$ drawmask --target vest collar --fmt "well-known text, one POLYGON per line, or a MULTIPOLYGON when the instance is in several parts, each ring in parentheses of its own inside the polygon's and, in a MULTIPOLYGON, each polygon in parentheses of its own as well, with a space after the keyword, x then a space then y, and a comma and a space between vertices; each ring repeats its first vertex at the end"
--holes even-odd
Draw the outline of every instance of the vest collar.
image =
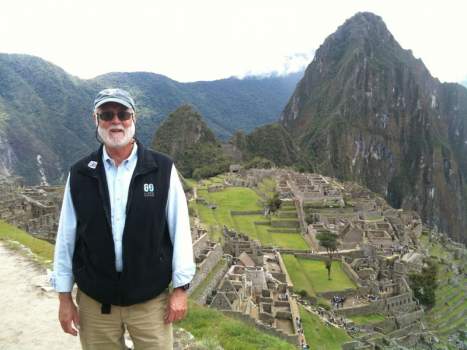
MULTIPOLYGON (((87 157, 78 170, 82 174, 98 178, 101 172, 105 173, 105 168, 102 160, 103 158, 103 145, 101 145, 98 150, 97 150, 87 157)), ((141 143, 135 138, 135 142, 137 143, 137 163, 134 172, 133 176, 150 172, 157 169, 158 165, 155 159, 151 155, 149 151, 145 149, 141 143)))

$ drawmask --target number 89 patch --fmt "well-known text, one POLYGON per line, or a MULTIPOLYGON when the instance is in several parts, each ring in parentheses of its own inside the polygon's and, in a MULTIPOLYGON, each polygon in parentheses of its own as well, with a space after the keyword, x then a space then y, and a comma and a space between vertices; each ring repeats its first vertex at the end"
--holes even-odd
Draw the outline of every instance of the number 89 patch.
POLYGON ((155 192, 155 188, 154 184, 150 183, 146 183, 143 185, 144 195, 146 197, 154 197, 155 192))

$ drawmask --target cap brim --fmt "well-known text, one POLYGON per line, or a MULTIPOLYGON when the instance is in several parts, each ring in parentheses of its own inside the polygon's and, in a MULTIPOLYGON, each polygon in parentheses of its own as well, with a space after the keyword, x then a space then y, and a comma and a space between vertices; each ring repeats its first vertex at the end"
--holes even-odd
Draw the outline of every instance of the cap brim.
POLYGON ((133 106, 125 101, 121 99, 115 98, 107 98, 100 101, 96 104, 94 108, 95 110, 102 105, 109 102, 113 102, 118 103, 124 106, 133 110, 134 110, 133 106))

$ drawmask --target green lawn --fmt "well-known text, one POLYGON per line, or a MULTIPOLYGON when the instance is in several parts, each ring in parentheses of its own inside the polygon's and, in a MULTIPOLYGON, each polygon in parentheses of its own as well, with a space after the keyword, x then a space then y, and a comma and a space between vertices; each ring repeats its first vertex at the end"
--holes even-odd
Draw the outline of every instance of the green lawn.
POLYGON ((300 305, 300 315, 306 339, 310 349, 317 350, 339 350, 342 348, 342 344, 353 339, 342 329, 327 325, 321 321, 319 317, 309 312, 300 305))
POLYGON ((364 325, 377 323, 385 320, 385 319, 384 315, 378 314, 370 314, 368 315, 358 315, 349 317, 355 324, 360 325, 364 325))
POLYGON ((273 245, 277 247, 299 250, 309 250, 309 246, 303 238, 299 233, 293 234, 295 233, 269 233, 272 235, 273 245))
MULTIPOLYGON (((308 245, 299 233, 271 233, 267 231, 272 227, 269 225, 258 225, 254 222, 270 222, 269 218, 262 215, 231 215, 231 211, 255 211, 264 209, 259 204, 260 198, 256 192, 248 188, 243 188, 233 187, 217 192, 209 192, 206 190, 198 190, 199 197, 203 197, 209 204, 215 204, 217 209, 211 209, 207 206, 199 203, 192 204, 197 212, 201 221, 208 229, 212 238, 216 240, 222 237, 222 227, 225 225, 260 241, 262 245, 272 246, 290 249, 305 250, 309 249, 308 245)), ((288 221, 296 221, 296 219, 292 219, 288 221)))
POLYGON ((356 286, 347 276, 342 270, 341 261, 333 261, 331 272, 331 280, 328 280, 327 271, 323 261, 296 258, 296 257, 292 255, 284 254, 283 257, 288 272, 293 282, 295 291, 312 289, 316 293, 332 291, 341 291, 350 288, 356 288, 356 286))
POLYGON ((291 279, 294 286, 294 291, 298 292, 302 290, 306 291, 308 295, 313 297, 316 296, 311 280, 308 277, 306 273, 303 273, 303 269, 298 259, 294 255, 288 254, 282 254, 282 256, 285 266, 286 264, 287 271, 291 279))
POLYGON ((12 225, 0 220, 0 239, 6 242, 14 249, 14 245, 8 242, 14 241, 20 243, 20 244, 30 248, 35 255, 38 261, 39 262, 46 265, 50 265, 53 259, 54 250, 54 246, 48 242, 34 237, 12 225))

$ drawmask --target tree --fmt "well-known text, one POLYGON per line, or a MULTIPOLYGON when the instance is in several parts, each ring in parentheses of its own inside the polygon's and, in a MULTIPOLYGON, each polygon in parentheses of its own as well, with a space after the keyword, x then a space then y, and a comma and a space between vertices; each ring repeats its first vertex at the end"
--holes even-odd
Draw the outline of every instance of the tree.
POLYGON ((409 284, 413 291, 415 296, 421 304, 426 306, 429 308, 435 305, 435 291, 437 287, 437 281, 436 281, 438 266, 432 259, 428 259, 424 261, 425 265, 422 269, 421 273, 411 273, 409 276, 409 284))
POLYGON ((327 250, 328 254, 328 258, 325 262, 325 266, 328 271, 328 280, 331 280, 331 274, 332 260, 333 254, 337 249, 337 235, 331 232, 331 231, 325 230, 327 231, 322 231, 317 234, 316 237, 318 239, 320 246, 321 246, 327 250))
POLYGON ((274 194, 268 199, 266 204, 270 212, 273 213, 277 211, 281 206, 282 202, 280 198, 279 199, 279 194, 278 192, 274 192, 274 194))
POLYGON ((308 225, 310 224, 314 224, 318 222, 319 222, 319 216, 315 213, 308 213, 305 218, 305 220, 308 225))

